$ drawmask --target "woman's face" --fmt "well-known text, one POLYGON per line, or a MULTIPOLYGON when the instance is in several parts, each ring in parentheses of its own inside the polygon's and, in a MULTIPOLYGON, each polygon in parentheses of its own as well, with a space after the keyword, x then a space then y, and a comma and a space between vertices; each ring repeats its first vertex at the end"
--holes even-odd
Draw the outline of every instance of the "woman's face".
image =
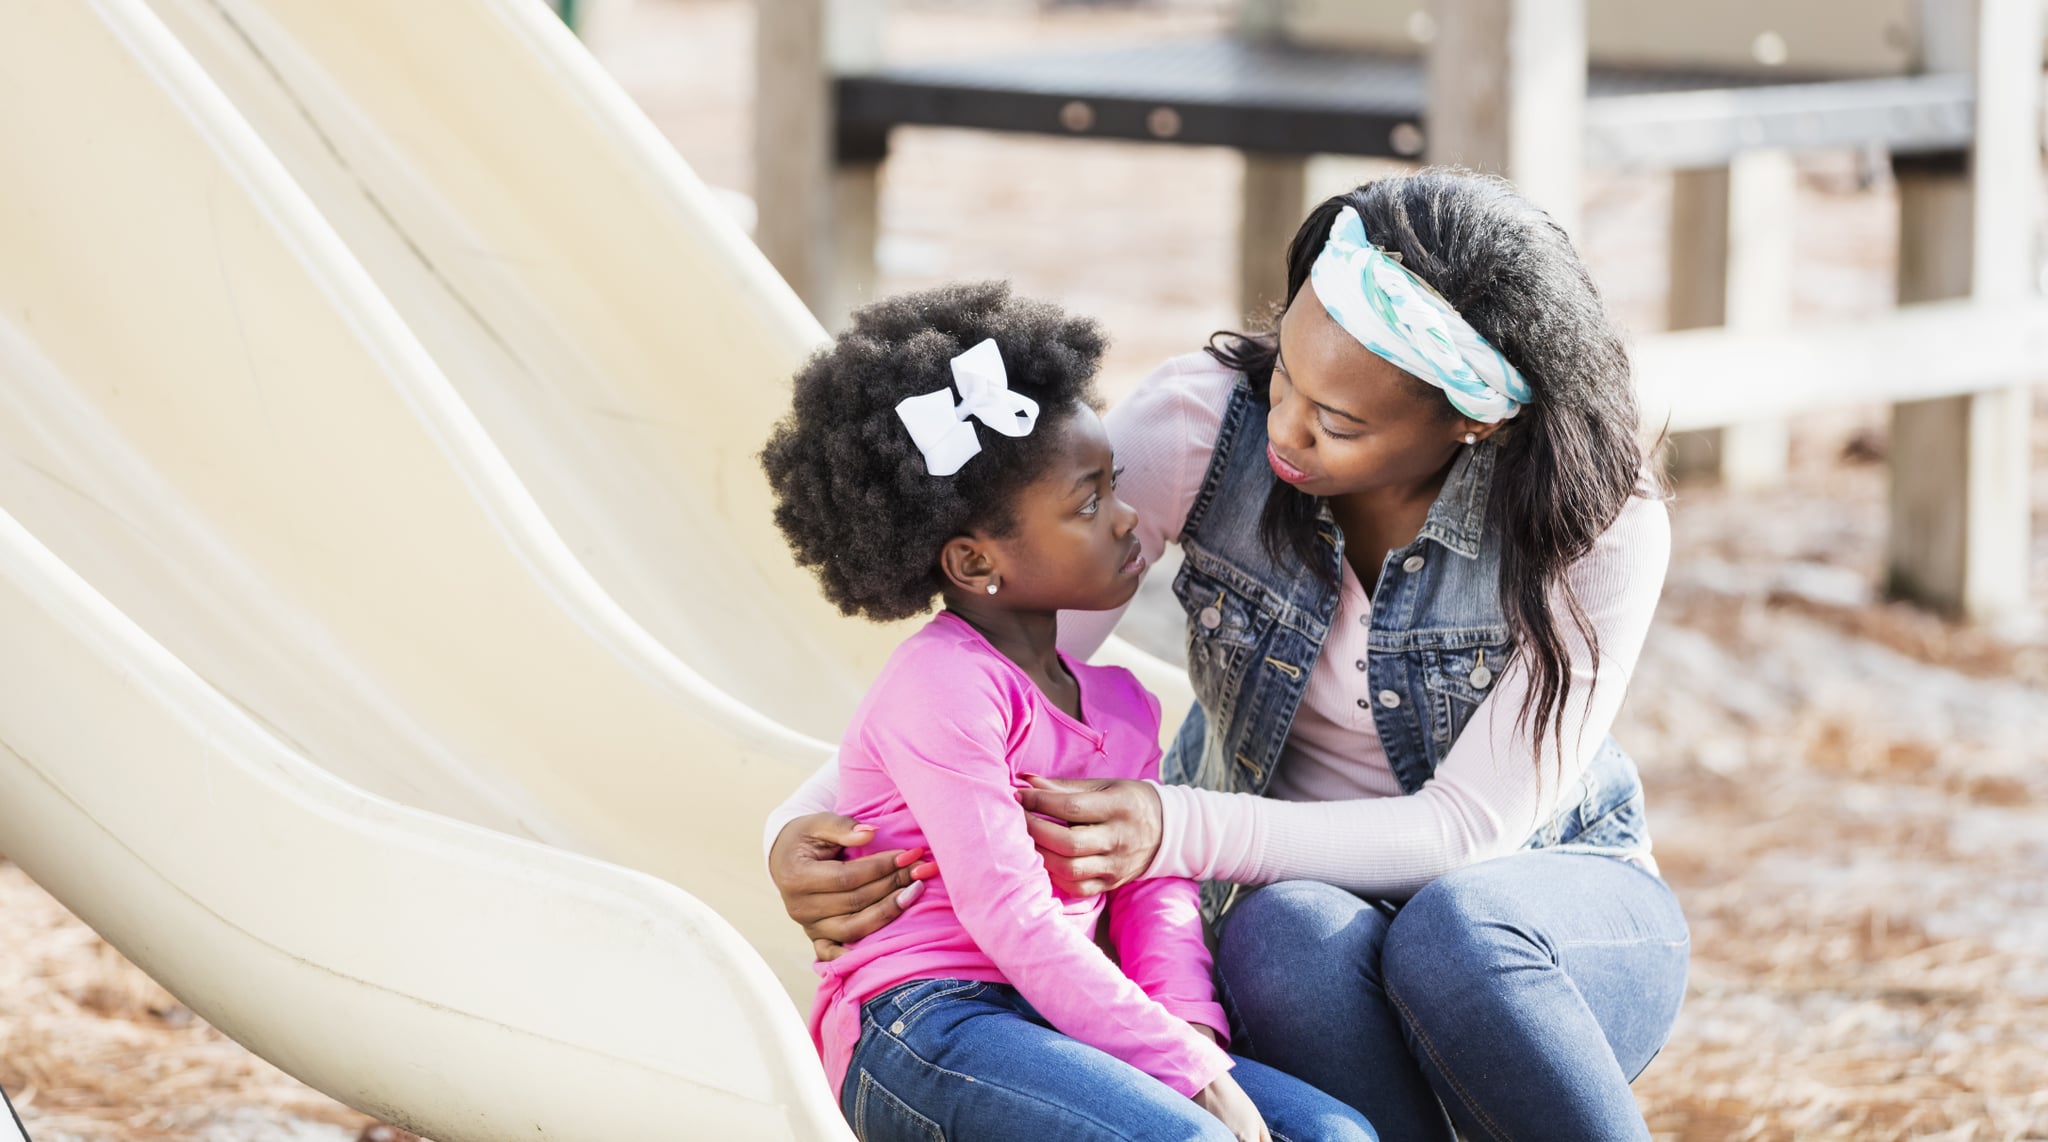
POLYGON ((1016 507, 1016 527, 1009 536, 981 538, 995 558, 999 591, 989 602, 1013 610, 1109 610, 1123 605, 1135 594, 1146 566, 1135 531, 1138 513, 1115 495, 1116 470, 1109 439, 1098 415, 1082 405, 1061 422, 1053 438, 1044 443, 1056 452, 1044 475, 1021 492, 1016 507))
POLYGON ((1310 283, 1305 283, 1280 323, 1279 350, 1269 394, 1269 462, 1279 478, 1314 496, 1333 497, 1382 488, 1422 486, 1445 470, 1468 432, 1490 435, 1490 428, 1459 416, 1440 392, 1364 348, 1327 313, 1310 283))

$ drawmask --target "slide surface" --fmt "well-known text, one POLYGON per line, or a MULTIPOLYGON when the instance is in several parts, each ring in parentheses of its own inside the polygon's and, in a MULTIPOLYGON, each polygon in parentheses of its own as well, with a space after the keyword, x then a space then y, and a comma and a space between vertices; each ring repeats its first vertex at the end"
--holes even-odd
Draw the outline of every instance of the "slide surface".
MULTIPOLYGON (((808 996, 807 952, 759 870, 759 821, 816 764, 897 633, 837 617, 784 554, 753 455, 784 402, 786 378, 823 333, 667 145, 539 2, 519 0, 16 0, 0 51, 0 179, 0 615, 0 848, 213 1024, 317 1088, 435 1138, 845 1137, 788 995, 808 996)), ((1186 694, 1171 673, 1120 647, 1172 707, 1186 694)))

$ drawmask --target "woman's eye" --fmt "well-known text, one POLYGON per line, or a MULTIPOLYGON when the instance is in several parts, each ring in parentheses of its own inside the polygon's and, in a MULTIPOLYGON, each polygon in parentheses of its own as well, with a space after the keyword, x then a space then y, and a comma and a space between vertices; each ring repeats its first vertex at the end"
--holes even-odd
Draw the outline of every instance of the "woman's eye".
POLYGON ((1330 427, 1329 423, 1318 417, 1318 425, 1324 434, 1334 439, 1345 440, 1354 439, 1361 434, 1340 432, 1330 427))

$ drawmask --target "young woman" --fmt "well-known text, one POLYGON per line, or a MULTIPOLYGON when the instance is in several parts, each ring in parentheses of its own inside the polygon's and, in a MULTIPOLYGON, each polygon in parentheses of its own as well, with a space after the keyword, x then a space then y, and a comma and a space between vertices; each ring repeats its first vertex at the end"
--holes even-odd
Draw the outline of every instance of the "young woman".
POLYGON ((837 759, 838 809, 867 826, 854 851, 885 850, 921 880, 898 921, 823 964, 810 1026, 848 1119, 863 1142, 1268 1139, 1368 1141, 1374 1135, 1357 1113, 1298 1079, 1226 1054, 1193 881, 1163 876, 1130 882, 1106 893, 1115 963, 1095 943, 1105 896, 1057 893, 1035 851, 1018 798, 1027 776, 1156 778, 1160 707, 1126 670, 1078 664, 1057 651, 1058 611, 1118 609, 1133 596, 1144 568, 1135 513, 1117 497, 1110 442, 1092 407, 1092 380, 1103 342, 1095 326, 988 284, 944 287, 881 301, 854 314, 848 330, 797 374, 793 407, 762 456, 777 500, 775 517, 799 562, 814 569, 828 598, 847 613, 887 621, 944 609, 897 648, 855 714, 837 759))
MULTIPOLYGON (((1188 669, 1198 700, 1162 767, 1165 781, 1046 782, 1026 796, 1035 837, 1058 884, 1093 892, 1160 875, 1213 881, 1204 902, 1221 917, 1216 966, 1240 1050, 1310 1082, 1362 1111, 1385 1138, 1515 1137, 1648 1138, 1628 1085, 1665 1041, 1685 989, 1689 935, 1671 892, 1654 871, 1636 767, 1607 736, 1650 622, 1669 555, 1668 517, 1644 465, 1626 352, 1567 236, 1502 181, 1455 172, 1430 171, 1369 184, 1319 205, 1289 245, 1287 305, 1274 333, 1221 336, 1208 352, 1167 362, 1106 418, 1147 558, 1174 541, 1185 555, 1175 590, 1188 615, 1188 669)), ((825 956, 890 922, 901 877, 882 854, 839 864, 848 822, 828 813, 830 775, 822 772, 769 822, 771 875, 825 956)), ((1115 619, 1065 621, 1062 648, 1085 657, 1115 619)))

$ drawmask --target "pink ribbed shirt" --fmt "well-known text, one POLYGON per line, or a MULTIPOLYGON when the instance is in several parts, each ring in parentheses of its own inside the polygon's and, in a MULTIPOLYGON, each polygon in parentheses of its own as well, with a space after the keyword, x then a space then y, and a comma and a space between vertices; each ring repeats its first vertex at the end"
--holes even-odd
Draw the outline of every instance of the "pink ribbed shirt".
POLYGON ((876 828, 870 851, 926 846, 942 871, 902 917, 817 968, 822 980, 811 1014, 811 1032, 837 1091, 861 1031, 860 1007, 867 999, 913 979, 953 978, 1012 984, 1059 1031, 1136 1066, 1185 1096, 1196 1093, 1233 1065, 1226 1053, 1189 1023, 1228 1031, 1214 998, 1194 881, 1170 877, 1141 880, 1109 894, 1110 932, 1123 966, 1111 962, 1092 940, 1105 899, 1062 896, 1054 890, 1014 795, 1028 776, 1157 778, 1159 704, 1125 669, 1066 662, 1080 689, 1080 721, 1051 704, 1032 681, 967 623, 943 612, 898 647, 857 710, 838 757, 837 811, 876 828))

